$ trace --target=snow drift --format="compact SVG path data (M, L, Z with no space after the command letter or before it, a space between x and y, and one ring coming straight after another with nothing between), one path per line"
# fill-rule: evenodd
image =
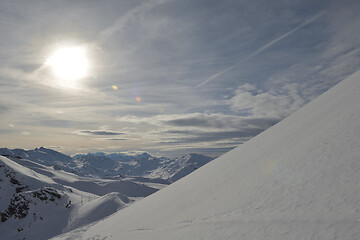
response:
M213 239L265 239L269 240L308 239L338 239L349 240L360 239L360 93L360 70L281 122L247 142L171 185L92 226L85 231L74 231L55 239Z

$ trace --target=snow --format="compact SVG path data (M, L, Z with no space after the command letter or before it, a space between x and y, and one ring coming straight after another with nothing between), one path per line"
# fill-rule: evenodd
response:
M269 240L308 239L320 239L329 240L333 239L352 240L360 239L360 121L360 70L336 86L284 120L242 145L176 182L152 195L87 228L65 234L53 239L150 239L265 239Z
M67 226L67 219L70 211L64 207L73 194L69 192L64 186L60 186L48 177L41 174L37 173L30 169L24 167L2 156L0 158L0 174L1 184L0 193L1 197L0 202L1 221L0 225L1 239L47 239L57 234L62 233L61 229Z
M109 154L98 152L100 153L79 154L72 157L63 154L53 150L42 147L32 150L14 149L0 148L0 154L4 155L13 156L15 161L18 159L27 159L31 162L20 162L27 166L37 168L39 172L39 166L48 166L57 170L61 170L81 176L95 178L111 178L129 176L138 176L150 178L154 181L157 177L167 181L168 184L181 178L212 160L212 158L198 154L189 154L179 158L171 159L163 157L159 158L153 157L148 153L144 153L136 155L127 155L120 153L115 153Z
M10 168L14 171L18 173L18 176L22 177L26 177L32 179L39 180L37 181L45 182L48 184L56 184L52 179L43 175L38 174L34 171L30 169L26 168L15 162L8 159L8 158L1 156L0 155L0 160Z
M134 156L116 153L112 154L99 153L91 154L84 155L78 155L74 156L78 164L75 171L80 175L85 176L92 176L104 178L106 177L118 175L135 176L139 176L151 178L161 178L173 182L183 177L212 160L212 158L198 154L189 154L176 159L160 158L153 157L147 153L145 153Z
M0 156L0 210L1 220L0 225L1 239L18 239L37 240L48 239L54 236L94 222L102 219L131 204L136 200L143 198L165 186L157 180L153 181L149 179L138 178L130 179L96 179L83 177L34 162L24 159ZM147 186L152 185L156 187Z
M125 179L93 179L95 178L77 176L76 174L71 173L60 170L55 170L54 168L41 165L25 159L13 159L18 163L19 169L18 171L22 171L24 165L29 168L34 172L43 176L48 176L51 181L58 184L67 186L72 187L85 192L101 196L108 193L113 192L119 192L132 197L144 197L157 191L161 186L157 188L149 187L150 184L141 183L135 183L134 181Z
M127 206L131 201L128 197L122 194L117 192L112 192L114 193L109 193L101 197L91 201L87 204L83 205L77 205L75 210L72 211L72 216L71 214L69 224L65 231L72 230L97 221L102 219L110 215Z
M25 159L29 159L37 163L39 163L43 165L52 166L57 166L63 169L70 171L76 166L72 160L72 158L59 152L49 149L42 147L32 150L28 150L28 151L21 149L14 149L10 150L5 148L1 148L0 151L1 154L6 154L12 156L16 156L21 157Z
M204 165L213 160L214 159L203 155L193 153L181 157L173 159L174 160L164 162L163 164L156 169L150 172L150 174L144 175L150 178L160 178L167 179L172 182L174 182L187 175Z

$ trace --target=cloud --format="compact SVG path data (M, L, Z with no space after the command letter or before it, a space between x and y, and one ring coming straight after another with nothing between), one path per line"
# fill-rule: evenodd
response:
M228 140L227 143L234 144L238 144L247 140L261 133L265 129L253 128L244 128L243 130L237 131L215 131L211 132L207 131L169 131L170 134L182 135L175 138L169 138L168 144L172 144L176 143L177 144L181 143L183 144L204 142L209 144L209 145L213 142L221 141L224 140ZM165 144L168 142L161 142Z
M0 104L0 114L4 114L10 110L10 108L6 105Z
M309 19L308 19L298 26L271 41L264 45L259 48L248 55L236 64L220 72L213 75L201 83L196 86L196 88L198 88L211 81L228 72L238 67L239 67L239 65L253 57L261 53L272 46L278 42L294 33L304 27L313 22L319 18L324 15L325 12L320 12L314 16Z
M177 116L173 119L165 120L164 123L172 126L181 127L190 127L209 128L213 128L222 129L231 128L235 129L240 127L245 126L257 127L263 129L273 125L280 120L276 118L254 118L240 117L233 115L211 114L205 114L195 113L181 116Z
M43 120L38 120L36 123L37 125L53 127L66 128L68 128L74 125L74 122L69 120L50 119L41 119ZM77 124L79 124L78 122Z
M229 151L235 148L236 147L209 147L211 148L203 147L198 147L200 148L189 146L184 146L182 147L177 147L173 148L169 147L166 149L154 149L156 152L158 156L175 157L177 157L185 154L194 153L202 154L207 156L216 158L224 153Z
M128 25L130 21L135 20L140 17L143 13L148 11L161 4L167 2L169 2L169 0L153 0L151 1L147 1L144 3L137 6L130 10L120 18L119 18L110 26L105 29L99 34L98 41L100 43L105 41L112 37L115 34L119 32L123 29Z
M135 125L141 125L145 127L149 127L152 129L185 129L194 128L206 130L217 129L236 129L249 126L253 127L266 128L278 122L280 118L272 117L258 117L240 116L227 114L215 113L198 113L178 114L163 114L146 117L138 117L130 115L125 116L117 118L117 121L123 126L128 124Z
M83 135L87 135L104 136L109 136L118 135L122 135L125 133L116 132L112 131L96 130L81 130L77 132L78 134Z
M299 108L304 104L304 101L298 92L296 88L297 85L292 84L288 84L284 85L281 89L273 89L267 92L261 89L256 88L256 86L248 83L243 85L242 85L235 90L235 94L228 102L232 110L239 113L252 116L259 117L269 117L274 118L281 119L288 115Z
M165 149L172 148L176 146L180 148L197 147L218 148L219 146L231 148L255 136L269 127L277 123L281 119L269 117L254 117L219 114L192 113L190 114L166 114L147 117L143 117L125 116L118 119L122 126L126 126L135 122L138 127L130 129L121 129L121 131L138 138L137 136L141 136L142 141L159 145L157 149Z
M3 78L7 79L11 79L11 81L2 82L1 84L6 86L13 87L14 85L16 86L18 85L13 83L14 80L19 81L21 82L25 80L28 81L33 81L33 82L37 80L36 76L36 72L28 72L23 70L19 67L18 66L14 67L2 66L0 69L0 76Z
M9 129L1 129L0 127L0 134L4 134L15 133L16 131Z
M191 117L193 118L183 118L175 119L167 121L165 122L167 123L174 126L191 126L206 127L210 127L214 124L211 124L207 119L201 118ZM220 121L219 123L221 124Z
M107 138L103 140L117 141L123 141L128 140L130 139L126 139L112 138Z
M358 33L360 30L360 15L358 14L360 10L360 3L357 1L348 1L346 2L338 2L337 6L333 8L329 14L327 19L329 23L325 30L330 34L329 39L326 43L326 50L323 54L325 58L330 58L334 57L339 56L352 50L359 48L360 37Z

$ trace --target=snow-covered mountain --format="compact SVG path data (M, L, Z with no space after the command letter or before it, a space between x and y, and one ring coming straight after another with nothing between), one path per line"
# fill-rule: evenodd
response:
M75 159L78 164L77 170L80 175L88 175L99 177L103 177L119 175L125 176L143 176L143 177L147 175L164 164L168 159L161 158L152 157L149 153L143 153L138 155L132 156L121 154L114 154L97 153L95 154L78 155L74 156Z
M46 239L73 229L86 225L103 218L127 206L136 200L147 196L155 192L166 185L160 183L156 181L152 182L150 178L143 182L142 179L95 179L83 177L47 166L42 165L29 160L20 158L20 154L15 157L9 157L0 156L0 214L1 220L0 225L1 239ZM22 153L22 151L17 151L17 153Z
M213 160L213 158L198 154L192 153L182 157L173 159L174 160L169 160L165 162L160 166L152 171L148 174L146 176L150 178L158 178L167 179L174 182L196 170L197 169Z
M45 147L41 147L33 150L15 149L0 148L0 155L7 156L11 156L30 160L34 162L39 163L46 166L53 166L59 169L63 169L65 171L72 172L76 167L76 163L74 162L72 157L66 155L51 149L43 148Z
M145 239L149 240L170 239L257 239L278 240L301 239L334 239L351 240L360 239L360 120L360 70L284 120L240 146L169 186L117 213L85 229L79 229L53 239L130 239L134 240Z
M146 153L134 156L130 156L122 154L106 154L102 153L79 155L73 158L53 150L41 147L33 150L14 149L10 150L5 148L0 149L0 215L1 219L0 230L5 239L47 239L54 236L97 221L127 206L136 200L143 198L171 183L167 180L174 181L212 160L211 158L196 154L192 154L172 160L165 158L155 158Z
M173 182L187 175L200 167L213 160L214 159L200 154L192 153L179 158L171 159L163 157L160 158L154 157L147 153L143 153L138 155L132 156L114 153L113 154L97 153L96 154L76 155L75 158L78 166L76 169L79 175L86 176L91 176L104 177L120 175L125 176L138 176L151 178L153 179L158 178L167 180Z
M41 147L33 150L14 149L0 148L0 155L10 156L28 159L34 162L49 166L82 176L101 178L110 178L118 176L136 176L153 178L160 178L169 181L164 183L169 183L177 180L183 177L212 160L212 158L198 154L189 154L179 158L171 159L163 157L160 158L154 157L147 153L135 155L127 155L120 153L107 154L99 152L100 153L79 154L71 157L50 149Z

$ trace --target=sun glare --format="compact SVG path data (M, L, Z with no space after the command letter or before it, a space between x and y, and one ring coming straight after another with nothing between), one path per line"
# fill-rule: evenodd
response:
M89 65L85 47L63 47L65 48L60 48L53 52L47 60L46 65L50 66L53 72L57 78L62 79L66 81L71 80L75 80L83 78L88 75L88 69Z

